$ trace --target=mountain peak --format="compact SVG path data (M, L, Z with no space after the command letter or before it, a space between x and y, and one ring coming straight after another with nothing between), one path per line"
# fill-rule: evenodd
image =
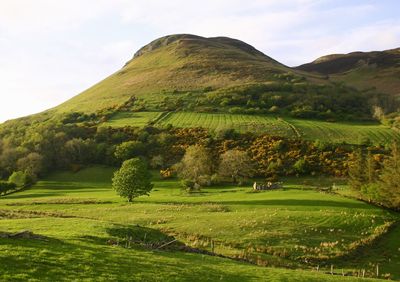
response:
M79 95L57 107L63 111L86 109L91 112L124 103L133 96L149 104L158 104L169 93L192 93L193 97L204 94L202 89L221 89L227 87L257 83L262 83L276 80L278 75L290 72L292 70L264 54L245 42L227 37L204 37L188 34L175 34L159 38L139 49L131 60L127 62L123 68Z
M186 40L195 39L199 40L203 38L203 37L198 36L189 34L173 34L175 35L170 35L164 36L154 40L148 44L139 49L134 55L134 58L138 57L146 53L152 52L153 51L161 47L167 46L168 45L179 40L186 39Z
M205 37L189 34L174 34L172 35L168 35L157 39L142 47L135 53L133 58L136 58L148 53L152 52L160 48L176 43L181 43L181 46L196 45L203 47L218 47L225 48L223 47L235 48L239 50L247 53L251 55L262 56L271 59L263 53L258 50L252 46L240 40L227 37Z

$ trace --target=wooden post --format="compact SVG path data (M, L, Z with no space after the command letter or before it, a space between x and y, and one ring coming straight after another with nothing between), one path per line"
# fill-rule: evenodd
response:
M316 268L317 272L319 272L319 266L318 264Z
M343 268L342 269L342 276L345 276Z
M376 276L379 277L379 263L377 263L376 268Z
M215 240L211 240L211 252L214 253L214 247L215 249L214 241Z
M365 269L363 269L362 272L362 277L365 278Z
M333 275L333 270L334 268L332 263L331 268L331 275Z

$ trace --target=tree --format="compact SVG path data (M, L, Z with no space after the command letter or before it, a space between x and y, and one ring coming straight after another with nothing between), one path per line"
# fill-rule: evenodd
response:
M150 166L153 168L164 168L165 161L164 160L163 156L161 155L157 155L153 157L150 161Z
M241 151L236 149L232 150L227 150L225 153L221 155L221 159L218 171L221 177L228 177L235 183L241 184L248 178L254 176L254 166L253 162L249 156L245 151Z
M31 180L31 178L25 173L21 171L16 171L18 172L12 172L14 173L10 176L8 181L11 183L13 183L18 187L22 187L28 184L30 184Z
M293 166L293 169L297 172L295 173L302 174L306 174L308 172L309 168L309 167L308 163L306 159L302 158L302 159L297 160Z
M355 154L352 161L349 166L348 172L349 176L349 183L351 187L352 188L359 191L361 188L366 182L367 175L365 170L366 166L366 161L364 153L360 148Z
M373 183L376 182L377 178L377 167L376 162L373 157L371 151L368 151L366 159L366 178L369 183Z
M392 148L391 156L384 161L382 172L380 176L379 195L383 205L393 208L400 209L400 149L398 145L394 144Z
M17 161L17 165L18 169L35 178L43 171L43 158L40 154L33 152L22 158Z
M127 141L129 142L124 142L118 146L116 147L115 156L118 160L124 161L144 154L146 149L146 145L139 141Z
M95 145L93 141L88 139L84 140L80 138L75 138L66 142L64 147L66 154L72 164L81 164L88 163L93 160L95 153Z
M210 154L209 150L202 146L198 145L194 145L188 147L180 163L176 164L176 169L180 178L185 180L189 180L200 186L208 184L208 179L210 179L213 172L213 161Z
M137 158L133 158L124 162L119 170L115 172L112 181L112 185L114 189L121 197L127 198L128 202L130 202L136 197L143 195L149 195L149 192L152 190L153 186L151 183L151 174L148 170L146 164L141 159Z

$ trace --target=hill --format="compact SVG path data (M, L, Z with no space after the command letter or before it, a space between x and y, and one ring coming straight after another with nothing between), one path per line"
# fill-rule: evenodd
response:
M123 103L132 96L143 97L149 100L156 99L163 94L180 91L202 91L205 87L213 89L235 85L267 81L271 79L274 74L288 72L290 69L267 56L253 47L239 40L223 37L206 38L187 34L181 34L162 37L145 46L135 53L133 59L127 62L123 68L104 80L57 108L62 111L92 111Z
M385 94L399 96L400 94L400 48L385 51L363 52L354 52L347 54L334 54L321 57L312 62L297 67L298 70L306 71L329 76L332 81L339 81L355 87L361 90L371 89L375 89L380 92Z
M323 75L314 74L290 68L269 57L248 44L238 40L225 37L206 38L187 34L179 34L160 38L141 48L123 68L94 86L56 108L57 113L76 111L91 113L107 110L115 112L124 109L139 111L178 111L187 110L201 112L227 112L261 114L273 112L298 117L329 119L370 119L372 103L379 105L380 101L373 93L361 93L344 85L337 84L325 79Z

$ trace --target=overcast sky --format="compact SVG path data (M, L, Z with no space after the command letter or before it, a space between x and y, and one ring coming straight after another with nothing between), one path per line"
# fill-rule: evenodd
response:
M311 61L322 55L333 53L343 53L359 50L363 51L388 49L400 47L400 0L363 1L353 0L170 0L0 0L0 121L41 111L54 106L81 92L95 83L121 68L133 55L138 48L161 36L177 33L189 33L204 36L228 36L243 40L286 65L293 66Z

